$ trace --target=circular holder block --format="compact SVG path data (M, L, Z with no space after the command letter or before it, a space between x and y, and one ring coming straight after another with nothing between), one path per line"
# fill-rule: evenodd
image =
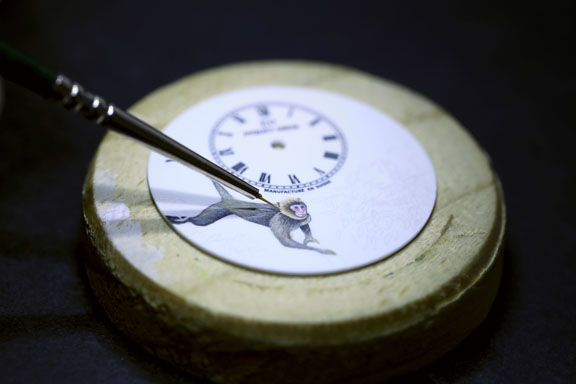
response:
M497 291L501 268L500 253L504 229L505 215L500 185L490 166L490 160L458 122L432 102L399 85L348 68L318 63L280 61L231 65L193 75L155 91L134 106L131 112L161 130L190 106L217 95L242 88L272 85L307 87L337 93L372 106L399 122L419 141L431 159L437 179L437 200L431 217L420 233L408 245L384 260L346 272L315 276L280 275L243 268L203 252L174 231L155 206L146 182L149 150L111 132L105 137L94 158L86 180L83 201L87 247L86 267L90 284L109 317L126 334L145 349L187 371L220 383L373 383L419 368L449 351L484 320Z

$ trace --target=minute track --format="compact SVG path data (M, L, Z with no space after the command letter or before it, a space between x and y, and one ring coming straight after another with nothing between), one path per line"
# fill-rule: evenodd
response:
M347 148L345 139L339 128L333 123L329 117L309 107L290 102L274 101L261 101L236 108L223 115L212 128L209 139L209 148L215 162L253 185L265 188L269 191L293 191L297 193L313 190L316 186L323 185L338 172L346 160Z

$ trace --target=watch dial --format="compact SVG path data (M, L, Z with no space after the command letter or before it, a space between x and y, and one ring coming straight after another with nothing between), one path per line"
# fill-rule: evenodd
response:
M196 248L210 255L249 268L277 273L302 275L338 272L367 265L391 255L412 240L424 226L431 214L436 198L436 181L433 166L422 146L402 125L379 110L349 97L313 88L278 86L266 86L233 91L212 97L192 106L168 124L164 132L201 155L258 187L263 197L274 205L249 199L201 174L158 154L151 153L147 180L155 203L169 225Z
M273 102L264 102L244 106L228 113L214 125L210 137L210 149L212 157L218 164L247 181L267 190L283 190L290 191L309 189L326 182L341 168L346 159L347 149L345 138L336 125L326 116L310 108L293 103Z

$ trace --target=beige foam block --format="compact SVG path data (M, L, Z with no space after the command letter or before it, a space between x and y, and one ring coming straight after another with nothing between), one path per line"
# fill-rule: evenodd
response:
M278 61L227 66L187 77L150 94L132 108L131 112L160 129L189 107L209 97L240 88L270 84L312 87L346 95L375 107L402 123L422 144L434 164L438 185L438 199L432 215L424 229L410 244L386 260L355 270L334 275L298 277L268 274L245 269L211 257L181 238L162 218L151 199L146 177L149 150L109 132L98 149L85 183L84 206L88 250L87 271L95 293L113 321L134 340L157 355L193 373L224 383L266 383L375 382L419 367L447 352L484 319L496 292L500 274L499 252L504 230L504 213L500 188L486 155L461 125L434 103L399 85L347 68L326 64Z

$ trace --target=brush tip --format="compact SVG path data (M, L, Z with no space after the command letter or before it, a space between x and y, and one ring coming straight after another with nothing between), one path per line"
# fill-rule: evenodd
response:
M274 204L267 200L261 195L259 195L258 198L268 204L272 206L276 206Z

